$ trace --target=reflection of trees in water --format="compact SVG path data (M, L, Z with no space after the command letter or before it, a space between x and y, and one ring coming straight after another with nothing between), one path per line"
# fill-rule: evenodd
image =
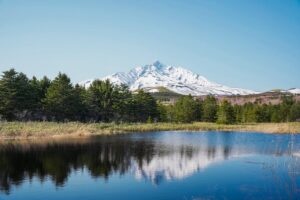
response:
M31 179L37 176L42 183L48 176L58 186L63 186L72 171L85 168L88 170L92 177L101 177L108 179L111 174L115 172L122 174L126 173L130 168L134 160L139 169L151 162L154 156L163 157L174 154L176 152L185 158L190 159L195 158L194 153L200 151L194 146L186 145L171 147L165 144L157 144L150 140L138 140L134 141L123 138L113 140L105 139L101 141L81 143L58 143L25 145L16 143L14 144L8 144L0 146L0 188L2 191L9 192L12 185L19 186L24 179ZM206 152L204 157L215 158L216 146L212 146L199 149ZM224 148L224 155L228 150Z
M267 154L276 155L291 154L285 146L280 145L283 141L276 141L276 145L268 145L268 139L262 144L257 145L257 140L248 140L242 137L238 137L234 134L227 133L225 134L211 134L199 140L190 141L190 137L186 142L180 140L178 144L169 143L149 138L134 140L129 137L105 137L98 139L93 139L82 142L76 142L72 141L66 142L38 144L29 144L25 145L20 143L0 145L0 190L8 193L13 185L16 186L20 185L24 179L40 178L41 183L49 177L58 186L63 186L72 171L86 168L92 177L102 177L106 179L113 173L123 174L133 169L135 173L139 173L140 177L148 179L158 184L165 179L182 178L187 176L202 168L204 168L215 162L227 159L233 156L237 156L254 153L255 154Z
M57 186L62 186L66 181L70 173L74 170L85 168L89 170L92 177L103 177L107 179L112 172L119 172L120 174L124 174L130 166L130 160L133 156L137 160L150 159L153 154L153 144L148 142L136 142L134 143L127 140L118 140L120 141L108 142L98 142L82 144L60 144L34 145L24 149L21 144L9 145L2 146L0 153L0 189L9 193L11 185L15 185L18 186L26 178L32 179L34 177L38 177L42 182L46 177L50 177Z

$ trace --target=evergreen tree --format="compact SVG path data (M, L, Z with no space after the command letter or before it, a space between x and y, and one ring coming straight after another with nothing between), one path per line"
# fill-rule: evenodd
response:
M213 96L207 96L203 101L195 99L191 96L182 96L173 104L168 105L158 104L153 96L141 90L135 93L131 93L126 85L114 85L108 81L94 81L91 86L87 89L78 85L74 87L67 75L60 73L52 82L46 77L40 80L35 77L29 80L24 73L19 73L12 69L4 72L0 81L0 119L5 120L42 120L47 115L49 119L59 121L68 120L116 122L128 121L133 122L151 122L155 121L184 122L200 121L224 123L227 124L235 123L270 122L280 122L299 121L300 115L300 103L296 102L293 95L283 95L280 103L276 105L268 104L262 104L263 100L259 99L253 103L247 103L243 105L232 105L227 101L223 101L218 106L217 99Z
M9 120L13 120L17 119L22 120L26 119L27 115L32 111L34 103L34 94L28 78L27 78L25 74L16 72L13 68L9 70L4 72L0 81L0 114L4 119Z
M203 104L203 117L202 115L203 121L208 122L215 122L217 118L217 101L215 97L211 96L207 96L204 101Z
M116 96L115 95L116 91L114 85L110 83L109 79L105 81L97 80L92 83L88 90L88 98L90 110L93 114L97 121L103 121L107 122L111 120L112 119L114 110L113 109L113 105L116 100Z
M243 117L243 106L239 105L234 105L233 107L235 115L235 121L238 123L242 123Z
M50 79L45 76L40 80L38 82L39 94L39 98L42 99L44 99L46 95L46 93L51 84L51 83Z
M243 115L242 122L245 123L251 123L256 122L256 114L255 105L252 103L246 103L243 107Z
M114 120L117 121L129 121L130 119L130 113L129 109L131 108L132 97L132 93L129 91L128 86L124 85L119 85L121 86L116 85L118 86L115 86L115 90L114 94L115 96L115 100L113 105L114 115Z
M223 102L219 105L217 115L217 123L224 124L231 124L235 123L235 115L233 106L227 101L225 100L226 101L221 101Z
M158 103L157 106L158 116L159 114L158 119L159 121L164 122L170 121L168 113L169 113L168 107L170 106L164 105L162 103Z
M78 102L77 103L79 107L78 107L76 119L80 121L90 121L90 118L88 110L88 104L86 98L87 100L87 90L83 87L76 84L75 87L74 92L74 96L79 100L77 100Z
M199 99L196 99L195 102L195 116L194 120L196 121L200 121L202 120L203 112L203 101Z
M290 112L290 120L293 121L300 121L300 102L298 102L294 103L291 107Z
M290 110L292 106L294 103L293 97L290 95L284 95L282 98L282 103L280 105L280 121L283 122L287 122L289 121L291 117L290 116Z
M30 83L33 95L34 95L34 101L32 106L34 107L35 112L42 112L42 100L45 98L47 90L49 87L51 82L47 77L43 77L43 79L39 80L34 76L30 81Z
M270 111L271 109L271 122L279 122L281 121L280 106L281 105L272 105Z
M265 104L261 105L256 105L255 108L255 122L270 122L271 118L269 106Z
M198 105L191 95L187 96L184 96L179 98L177 102L175 103L174 108L174 117L176 122L183 122L188 123L194 121L198 118L198 112L197 114L198 109L197 107Z
M143 91L144 90L140 90L135 94L133 94L133 97L129 107L129 111L131 116L131 121L144 122L146 122L149 117L150 117L155 121L157 120L158 116L157 104L155 99L148 93Z
M58 75L52 82L46 93L45 99L43 101L45 109L45 110L50 117L51 118L59 121L70 120L78 120L78 117L79 109L81 105L80 96L76 93L74 88L71 83L69 77L65 74L59 73Z

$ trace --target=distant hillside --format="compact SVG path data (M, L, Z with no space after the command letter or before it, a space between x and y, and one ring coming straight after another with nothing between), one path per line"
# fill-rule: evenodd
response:
M273 92L268 92L257 94L241 96L237 95L238 96L217 96L215 97L219 100L218 101L226 100L233 104L244 105L242 104L249 103L254 103L256 102L260 104L278 104L281 102L281 98L286 95L291 95L296 101L300 101L300 94L283 93L279 91L271 91ZM206 97L204 96L200 97L197 98L203 99Z
M215 95L215 98L219 101L226 100L234 105L236 104L241 105L245 104L246 103L256 103L254 102L261 104L278 104L281 102L281 98L286 95L292 95L295 100L296 101L300 101L300 94L295 94L284 92L280 90L274 90L268 92L256 94L248 95ZM168 90L164 88L160 88L159 90L155 90L155 92L151 91L150 91L152 96L156 98L157 100L162 101L166 103L174 103L179 97L184 96ZM200 96L195 96L195 98L201 99L205 99L207 95L204 95Z
M143 90L147 92L150 92L153 97L160 101L168 103L173 103L177 99L183 95L176 93L167 89L168 88L161 87L157 87L155 88L144 88Z

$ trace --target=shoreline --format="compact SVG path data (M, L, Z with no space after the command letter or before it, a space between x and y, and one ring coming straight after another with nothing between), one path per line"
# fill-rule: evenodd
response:
M300 122L282 123L262 123L242 124L226 125L213 123L197 122L188 124L172 123L126 123L122 124L108 123L91 123L69 122L65 123L49 122L0 122L0 141L11 140L29 139L48 138L73 138L95 136L105 135L124 134L136 132L166 131L227 131L248 132L252 132L276 134L300 134Z

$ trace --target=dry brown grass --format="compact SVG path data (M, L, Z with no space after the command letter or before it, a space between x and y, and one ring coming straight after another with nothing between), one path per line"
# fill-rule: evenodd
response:
M122 124L106 123L84 123L74 122L66 123L44 122L0 122L0 139L29 138L71 136L80 136L103 135L117 134L133 132L165 131L172 130L204 131L231 131L252 132L275 133L300 133L300 122L290 123L266 123L256 124L258 123L250 124L224 125L212 123L199 122L188 124L164 123L155 123L151 124L139 123L134 123L130 124L126 123Z

